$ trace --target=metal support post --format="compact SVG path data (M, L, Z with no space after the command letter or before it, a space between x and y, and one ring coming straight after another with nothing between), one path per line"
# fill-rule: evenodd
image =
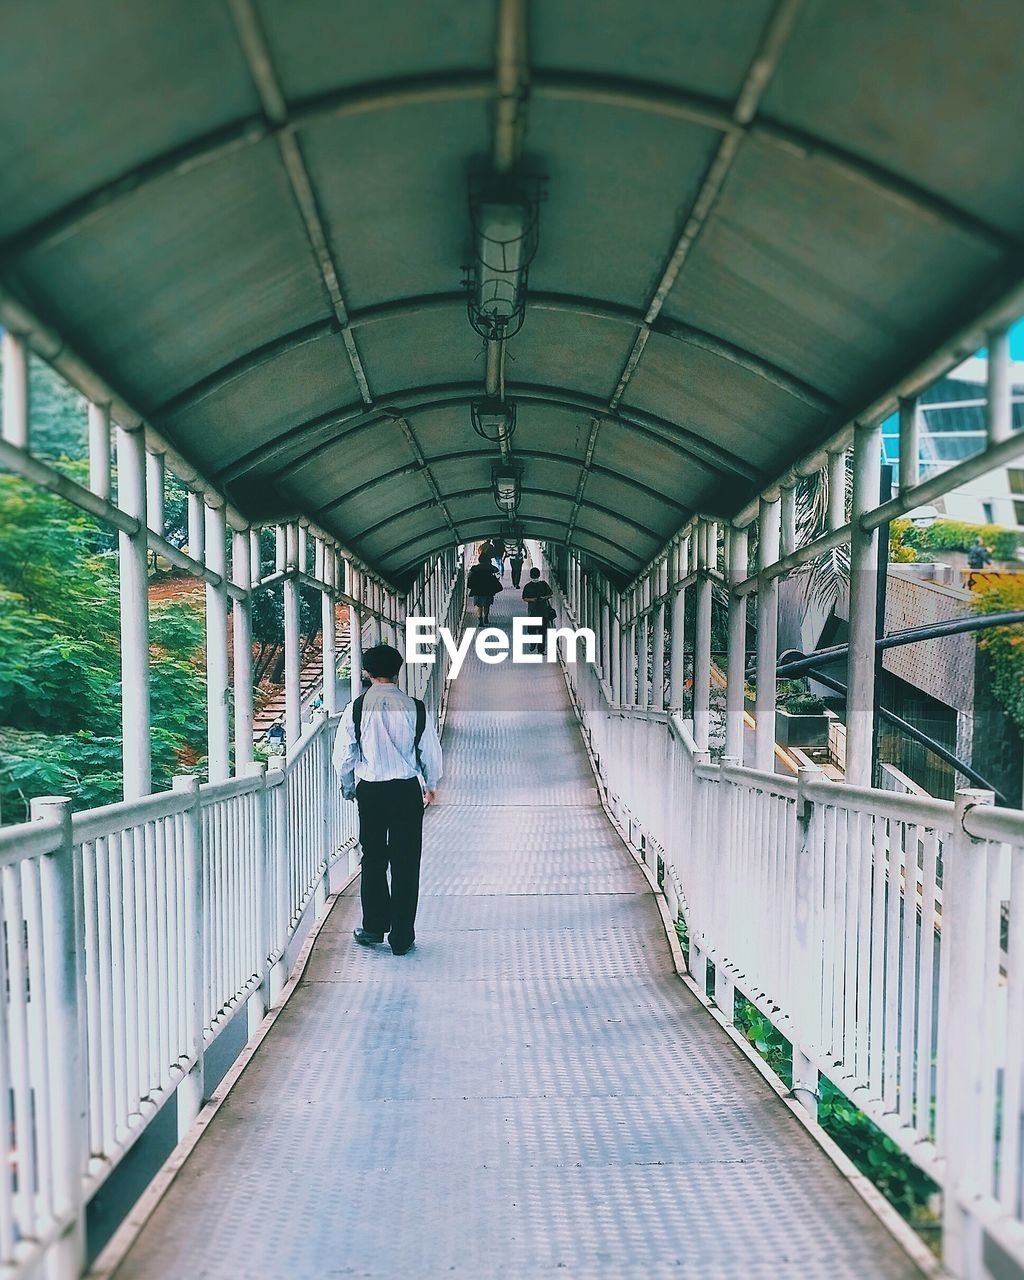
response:
M285 577L283 587L285 650L285 729L288 748L293 749L301 737L301 664L300 587L296 577ZM298 568L298 527L292 523L286 529L286 566L289 571Z
M119 582L122 706L123 791L125 800L135 800L151 792L151 738L147 540L145 454L142 431L132 432L118 428L117 435L118 482L118 508L139 521L139 532L135 535L119 532Z
M610 667L609 682L613 703L622 703L622 679L623 665L622 636L619 612L620 602L612 602L610 616Z
M796 487L792 485L786 485L781 490L780 496L781 544L781 555L786 556L795 552L797 545L796 500Z
M920 437L918 404L916 396L899 401L899 491L906 491L917 485L920 479Z
M708 570L717 563L717 527L701 522L698 549L698 576L696 581L693 686L693 734L698 750L707 751L710 743L710 705L711 671L712 582Z
M600 605L600 634L601 644L600 648L602 672L606 684L611 688L613 683L613 646L610 601L606 598L602 598Z
M759 504L758 545L759 580L757 594L756 705L754 768L771 773L774 769L775 721L777 694L776 672L778 648L778 606L779 586L777 578L769 578L765 571L778 560L780 543L780 501L762 499Z
M42 956L46 998L43 1007L47 1050L44 1068L49 1078L48 1121L52 1146L53 1214L58 1218L68 1217L69 1225L47 1250L47 1274L57 1280L71 1280L81 1274L85 1259L82 1177L84 1172L86 1123L85 1064L82 1059L83 1038L79 1026L79 956L84 952L84 920L76 911L75 876L70 800L62 797L34 798L29 805L32 820L47 818L58 823L62 832L59 847L39 860L39 882Z
M255 797L257 810L254 832L254 852L256 869L254 914L257 922L260 985L248 998L246 1011L248 1039L252 1039L271 1006L270 981L271 962L269 958L273 947L273 924L270 888L272 883L269 841L269 811L265 763L250 761L236 771L241 775L259 778L260 785Z
M861 517L876 505L879 491L881 459L880 427L857 427L854 449L852 524L850 572L850 605L846 727L846 781L852 785L868 786L872 784L872 761L875 677L875 651L877 606L878 530L866 532L861 525Z
M965 790L956 792L951 838L944 845L942 933L943 962L940 973L938 1053L940 1064L937 1126L945 1156L943 1258L951 1275L967 1277L982 1276L980 1222L969 1210L970 1203L991 1192L991 1147L979 1139L979 1130L989 1119L984 1101L988 1086L985 1076L985 1054L992 1041L987 1037L986 961L991 943L992 920L988 912L989 860L964 829L964 816L972 806L993 804L992 792Z
M228 654L228 598L226 586L226 524L224 507L205 507L206 532L205 566L222 579L219 586L206 583L206 661L208 740L208 775L210 781L220 781L230 777L230 704Z
M187 498L188 544L187 549L190 556L195 560L203 563L205 554L205 503L201 494L190 491Z
M360 608L350 604L349 609L350 635L350 699L353 700L362 693L362 620Z
M686 588L681 585L681 580L688 575L689 540L684 540L678 546L675 568L675 580L673 588L670 633L670 705L673 710L682 711L684 704L685 613L686 609Z
M827 520L828 531L834 531L843 527L846 521L846 479L847 451L842 449L828 454L826 473L828 493Z
M988 364L986 425L987 443L990 447L1007 439L1013 434L1012 415L1012 387L1010 375L1010 353L1008 328L1002 327L988 334Z
M146 452L147 505L148 527L162 537L165 530L165 513L164 509L165 487L165 457L163 453Z
M337 652L335 600L331 592L321 592L322 620L322 657L323 709L328 716L334 715L337 708ZM338 560L335 549L317 541L322 561L323 577L330 587L336 586Z
M746 668L747 596L736 592L734 588L748 576L748 533L746 528L732 527L729 532L728 550L730 590L728 612L728 636L725 741L725 755L733 758L742 766L745 736L744 700Z
M652 650L652 706L658 710L664 709L665 695L664 669L665 663L665 604L662 599L655 608L654 615Z
M235 773L240 774L253 759L253 691L252 618L251 587L252 583L251 542L249 530L232 532L232 581L246 593L242 599L234 599L231 605L233 637L233 680Z
M205 1099L204 1058L204 881L202 861L202 822L199 801L199 781L193 774L174 777L173 791L190 795L191 805L182 816L183 828L182 886L183 918L181 923L184 958L181 980L184 984L187 1031L187 1049L190 1065L176 1092L178 1138L183 1137L197 1117Z
M639 619L637 633L637 702L640 707L646 708L650 706L649 662L650 648L650 614L645 612Z
M89 466L89 487L92 492L105 500L109 500L111 496L111 433L110 410L108 405L97 405L90 402L88 406Z
M637 706L637 624L635 620L630 622L626 630L626 672L624 686L624 701L627 706Z
M28 349L24 339L9 330L5 330L0 341L0 356L3 373L2 420L2 438L7 442L21 449L27 449L29 445L29 386Z

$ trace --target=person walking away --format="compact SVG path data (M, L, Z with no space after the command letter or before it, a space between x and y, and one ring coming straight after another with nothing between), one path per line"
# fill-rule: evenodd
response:
M344 796L357 802L359 819L362 925L353 932L357 944L375 948L387 939L395 956L406 955L414 945L419 883L424 805L433 802L443 766L440 742L424 703L405 694L396 684L403 658L396 648L381 643L363 652L363 666L371 687L346 706L336 737L332 759Z
M542 618L544 632L554 624L555 612L551 604L552 590L550 586L541 576L540 570L535 567L530 570L530 579L522 590L522 598L526 604L529 616ZM539 642L543 646L544 640Z
M501 583L496 575L490 558L485 552L481 551L478 562L470 568L467 583L467 589L477 610L479 624L482 626L487 624L494 596L502 590Z
M504 559L506 552L505 542L500 538L492 538L490 543L491 549L491 558L494 564L496 573L499 579L503 576L504 568Z
M510 558L510 568L512 584L515 589L520 589L521 578L526 556L525 547L521 541L514 546Z
M992 562L992 558L986 546L982 543L980 536L976 535L967 552L969 571L967 579L967 589L972 591L977 574L985 568Z

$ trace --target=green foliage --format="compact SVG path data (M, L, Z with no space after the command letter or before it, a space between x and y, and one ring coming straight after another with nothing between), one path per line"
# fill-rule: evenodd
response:
M1016 726L1024 733L1024 625L995 627L978 633L979 645L987 657L991 667L993 691ZM998 577L980 583L973 602L975 612L986 614L1013 611L1024 611L1024 574Z
M937 518L929 527L917 528L908 520L893 520L890 530L890 550L896 549L899 555L890 557L900 560L927 560L940 551L967 551L977 536L995 561L1014 560L1019 543L1019 534L1014 530L992 525L978 524Z
M776 707L795 715L821 714L825 709L825 703L818 697L810 693L805 679L778 680Z
M121 786L120 668L117 564L109 531L58 498L10 476L0 477L0 812L8 823L25 816L30 797L46 794L69 794L79 809L118 800ZM195 761L205 749L206 720L203 658L204 627L193 598L155 604L151 620L153 759L155 789L165 789L184 763Z
M939 1189L899 1148L893 1141L825 1077L819 1076L818 1120L825 1132L880 1191L905 1219L915 1223L929 1225L932 1219L929 1203ZM773 1071L788 1087L792 1088L792 1046L763 1013L741 995L736 995L735 1024Z

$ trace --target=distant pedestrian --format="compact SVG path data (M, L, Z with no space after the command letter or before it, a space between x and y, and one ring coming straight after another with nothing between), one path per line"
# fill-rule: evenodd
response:
M542 619L544 632L555 622L555 612L551 603L553 593L549 584L542 578L540 570L535 567L530 570L530 579L522 590L522 598L527 605L528 613L531 617L538 617Z
M967 577L967 586L969 590L973 588L976 575L987 567L993 561L987 547L981 541L980 536L976 535L967 552L967 558L969 569Z
M494 596L502 590L501 584L495 572L491 559L485 552L481 551L478 562L470 569L467 581L468 592L477 610L478 622L482 626L487 624Z
M285 731L283 726L279 721L275 721L268 729L266 733L266 740L270 754L278 754L284 751L285 743Z
M333 761L344 797L356 800L359 814L359 840L362 851L360 888L363 924L353 932L357 944L375 948L387 938L394 955L404 955L413 947L418 899L424 804L432 803L442 772L442 754L438 736L424 703L405 694L396 684L403 658L391 645L379 644L365 651L362 662L372 685L345 708L334 746Z
M490 544L490 549L491 558L494 564L497 575L499 579L503 576L504 568L504 560L506 552L506 548L503 540L499 538L492 538Z
M521 541L513 547L510 558L510 567L512 584L515 589L519 589L526 556L525 547Z

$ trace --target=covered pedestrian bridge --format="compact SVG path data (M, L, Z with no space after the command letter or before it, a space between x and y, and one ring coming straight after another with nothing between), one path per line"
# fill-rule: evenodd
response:
M914 1276L931 1264L816 1127L822 1080L849 1096L940 1189L945 1265L957 1276L1003 1278L1024 1269L1024 817L976 788L949 802L874 789L878 547L889 522L1024 452L1014 421L1007 329L1024 312L1021 11L1009 2L896 6L853 0L750 0L742 6L451 0L436 5L184 0L53 4L5 13L0 58L0 316L4 331L1 466L88 512L119 534L124 803L75 814L66 798L36 798L31 822L0 827L4 932L0 1077L13 1149L0 1184L0 1263L10 1275L76 1276L85 1264L87 1207L169 1106L183 1142L99 1261L99 1275L202 1275L473 1274ZM462 625L463 549L497 536L529 539L554 584L561 622L596 632L597 662L560 669L407 667L402 680L446 722L449 780L429 821L421 952L404 968L349 950L356 821L329 774L330 738L370 640L402 641L408 615ZM845 782L776 770L779 581L849 547ZM205 584L208 769L153 795L147 557L152 550ZM988 351L985 448L939 477L920 478L916 397L980 347ZM254 764L251 603L267 583L284 583L287 757ZM33 451L32 360L49 364L88 399L88 475L55 466ZM792 1045L791 1079L772 1093L732 1027L741 995ZM323 715L304 723L300 679L300 589L323 600ZM189 488L188 543L168 540L164 504L169 474ZM899 492L880 490L881 422L900 419ZM208 1055L242 1026L249 1045L218 1084ZM349 607L348 649L336 645L336 604ZM727 627L727 653L712 655L715 614ZM728 675L722 717L711 699Z

